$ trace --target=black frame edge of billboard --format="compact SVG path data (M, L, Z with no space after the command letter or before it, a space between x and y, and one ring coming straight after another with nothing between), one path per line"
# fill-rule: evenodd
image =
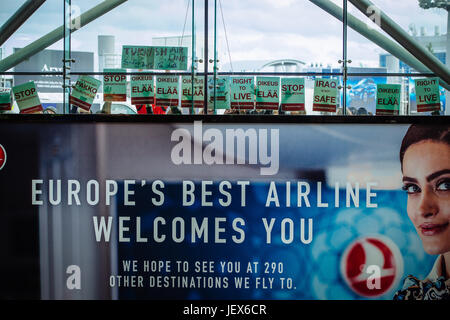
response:
M206 123L249 123L304 124L319 124L323 123L328 124L409 124L413 123L428 124L450 124L450 116L326 116L304 115L196 115L113 115L91 114L70 114L66 115L38 114L0 114L0 125L6 123L185 123L197 121L202 121Z

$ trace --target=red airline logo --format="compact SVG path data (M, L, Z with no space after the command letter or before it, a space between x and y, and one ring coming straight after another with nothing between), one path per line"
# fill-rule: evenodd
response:
M345 251L341 260L341 274L348 286L356 293L361 296L371 298L383 295L394 289L402 277L403 269L403 259L399 249L389 238L379 235L359 238L350 244Z
M0 143L0 171L3 168L6 163L6 158L7 158L5 149L4 148Z

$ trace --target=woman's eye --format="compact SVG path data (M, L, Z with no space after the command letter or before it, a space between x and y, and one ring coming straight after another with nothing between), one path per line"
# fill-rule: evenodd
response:
M409 194L420 192L420 188L417 185L413 184L409 184L405 185L401 188Z
M446 181L439 182L437 186L436 190L441 191L449 191L450 189L450 180L444 180Z

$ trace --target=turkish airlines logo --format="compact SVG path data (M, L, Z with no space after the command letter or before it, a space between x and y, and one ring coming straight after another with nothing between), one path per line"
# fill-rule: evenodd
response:
M0 143L0 171L3 168L6 163L6 158L7 158L5 149L4 148Z
M363 237L356 240L347 247L341 259L341 274L348 286L358 295L371 298L380 296L387 293L396 287L402 276L403 272L403 259L399 249L389 238L379 235L374 236Z

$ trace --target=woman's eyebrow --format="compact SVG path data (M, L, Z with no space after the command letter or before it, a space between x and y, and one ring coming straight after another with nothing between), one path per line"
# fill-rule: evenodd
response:
M402 181L405 182L405 181L416 182L417 184L418 180L416 179L411 177L403 176L403 177Z
M441 175L445 174L450 173L450 169L444 169L433 173L426 177L427 182L429 182Z

